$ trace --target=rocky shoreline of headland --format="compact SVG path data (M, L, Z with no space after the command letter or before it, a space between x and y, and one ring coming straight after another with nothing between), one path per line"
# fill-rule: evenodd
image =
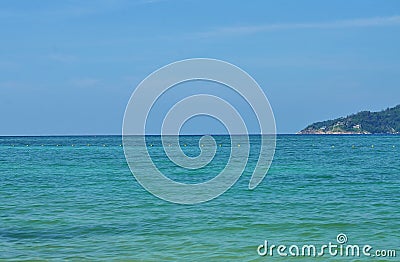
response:
M371 133L364 131L365 132L360 132L342 131L330 131L312 130L302 130L296 133L297 134L308 134L325 135L358 135L371 134Z

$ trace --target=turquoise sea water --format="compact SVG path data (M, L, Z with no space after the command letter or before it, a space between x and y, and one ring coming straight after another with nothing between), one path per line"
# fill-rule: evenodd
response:
M0 137L0 260L78 260L185 261L254 261L287 260L277 255L261 257L257 254L257 247L267 241L271 244L295 245L336 243L336 236L340 233L347 234L348 244L371 245L374 249L395 249L398 258L386 258L387 261L398 261L400 254L400 136L314 136L278 135L274 161L268 174L262 183L253 192L247 189L251 170L255 163L257 147L253 146L249 165L244 174L234 186L223 195L211 201L196 205L179 205L163 201L151 195L136 182L126 163L120 136L56 137ZM229 146L229 137L216 137L217 142L223 144L209 169L196 172L182 172L162 158L162 149L158 137L148 137L148 142L153 145L150 153L163 170L176 180L199 182L209 179L225 163ZM184 151L194 156L199 153L198 136L182 137L182 143L188 144ZM313 260L372 261L367 257L344 257L327 255ZM310 261L308 257L297 257L290 260ZM258 143L255 136L253 144Z

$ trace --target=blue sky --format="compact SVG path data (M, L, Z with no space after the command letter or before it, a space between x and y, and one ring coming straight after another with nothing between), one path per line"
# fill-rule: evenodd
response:
M313 122L341 116L362 110L380 110L400 103L400 1L245 1L140 0L136 1L0 1L0 135L99 134L120 134L125 107L135 86L149 74L160 67L177 60L195 57L207 57L225 60L242 68L255 78L267 95L274 111L278 133L294 133ZM186 127L187 132L206 132L201 124L194 124L192 128ZM211 122L208 128L214 128Z

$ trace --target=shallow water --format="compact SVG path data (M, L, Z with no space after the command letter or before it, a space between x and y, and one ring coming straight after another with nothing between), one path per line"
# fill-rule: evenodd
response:
M251 157L245 172L236 184L223 195L211 201L196 205L179 205L160 200L143 189L135 180L126 163L120 136L56 137L0 137L0 260L107 260L114 259L138 261L205 261L239 261L268 260L272 257L259 257L256 248L266 240L271 244L295 245L336 243L336 236L340 233L347 234L348 244L371 245L374 249L396 249L398 259L400 252L400 136L316 136L278 135L274 161L268 174L261 184L253 191L247 189L257 153L257 137L253 138ZM216 137L217 142L223 144L209 169L183 173L161 156L162 150L158 137L149 137L148 142L154 144L150 153L161 166L173 179L198 183L208 179L221 169L226 162L230 146L229 137ZM182 137L187 146L184 151L193 156L199 153L198 136ZM344 257L326 255L316 260L372 260L367 257ZM307 262L310 257L296 258ZM275 253L272 258L281 258ZM396 258L387 258L395 262Z

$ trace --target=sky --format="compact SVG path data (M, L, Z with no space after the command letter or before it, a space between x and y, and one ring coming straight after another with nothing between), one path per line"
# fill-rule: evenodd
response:
M74 135L121 134L124 111L131 95L139 83L151 73L161 67L178 60L200 57L220 59L239 66L256 80L267 96L274 112L278 133L295 133L313 122L344 116L363 110L377 111L400 104L400 1L341 0L333 1L198 1L190 0L84 1L12 1L2 0L0 7L0 135ZM193 119L182 128L188 133L211 133L222 128L211 119ZM196 83L191 87L196 91L212 90L212 85L203 86ZM245 110L242 117L254 117ZM167 110L167 103L160 110Z

